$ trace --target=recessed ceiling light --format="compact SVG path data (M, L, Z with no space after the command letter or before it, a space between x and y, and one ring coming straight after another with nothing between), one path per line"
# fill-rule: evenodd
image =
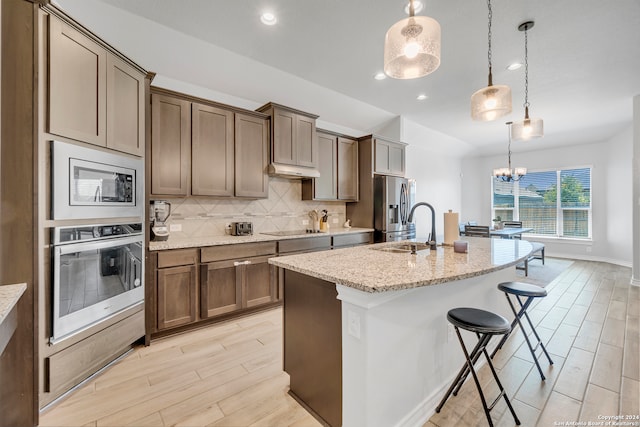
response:
M424 7L422 2L419 0L414 0L414 13L417 14L422 11L423 7ZM409 14L410 2L409 4L408 2L404 9L405 12L408 16Z
M387 75L382 72L379 72L375 74L374 77L376 80L382 80L386 79Z
M271 12L265 12L261 15L260 19L263 24L271 26L276 24L277 23L277 19L275 15Z
M521 63L511 63L513 64L509 64L506 68L507 70L512 71L516 70L522 67L523 64Z
M429 97L425 94L420 94L415 98L419 101L422 101L427 99Z

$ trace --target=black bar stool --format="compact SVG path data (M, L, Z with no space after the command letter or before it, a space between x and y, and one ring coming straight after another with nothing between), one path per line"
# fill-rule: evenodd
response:
M507 319L491 312L474 308L456 308L448 311L447 318L454 327L466 359L466 363L462 368L437 407L435 412L439 413L446 401L452 393L455 397L470 372L476 385L489 425L493 427L490 412L503 396L516 424L520 426L520 422L510 402L493 366L486 349L487 344L494 335L505 335L510 332L511 327ZM488 406L474 367L476 362L483 352L494 378L501 392L494 401ZM471 353L469 354L461 335L459 328L477 333L478 341Z
M515 317L511 325L512 331L517 323L521 329L538 370L542 380L546 379L535 354L538 344L542 349L548 360L552 366L553 362L536 331L527 313L527 309L535 298L539 298L547 296L547 292L544 288L531 284L519 282L503 282L498 285L498 289L504 292ZM537 341L536 347L532 347L528 335L524 329L521 321L522 315L526 318ZM491 356L493 358L498 350L503 346L510 334L509 332L502 339L494 351ZM517 311L509 295L514 294L521 308ZM521 297L525 297L526 299L523 304Z

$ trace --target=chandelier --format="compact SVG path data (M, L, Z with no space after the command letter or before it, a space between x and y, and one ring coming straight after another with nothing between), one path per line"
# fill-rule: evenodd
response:
M525 101L523 106L525 107L525 116L523 120L514 122L511 129L511 136L514 141L523 141L544 136L543 135L543 120L539 118L529 118L529 111L528 90L528 35L527 31L534 27L534 21L527 21L518 26L518 31L524 31L525 37Z
M491 0L488 0L488 61L489 67L488 82L488 86L475 92L471 98L471 116L473 120L482 121L492 121L508 114L512 112L511 89L507 85L493 85L492 78L492 56L491 47L492 25L492 15Z
M509 131L508 133L509 137L508 152L508 168L498 168L493 170L493 174L496 179L499 179L505 182L518 181L524 177L527 172L527 168L520 167L512 168L511 163L511 151L510 147L511 143L511 128L512 122L506 122Z
M384 73L390 77L398 79L410 79L422 77L435 71L440 66L441 32L439 22L427 16L415 16L414 1L410 0L409 9L409 18L398 21L386 32L384 48Z

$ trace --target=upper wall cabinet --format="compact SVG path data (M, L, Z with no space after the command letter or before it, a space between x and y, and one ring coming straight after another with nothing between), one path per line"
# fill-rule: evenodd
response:
M49 133L96 145L103 146L135 155L142 156L144 152L144 96L145 74L126 62L84 33L52 16L49 21Z
M269 133L268 117L264 114L241 110L164 90L153 88L152 92L151 166L151 195L237 197L268 198L268 177L267 173Z
M404 143L390 141L375 137L374 140L374 173L379 174L388 175L405 176L405 150L406 144Z
M358 144L357 140L349 138L328 131L320 130L317 132L318 148L318 168L320 177L302 181L302 200L331 200L358 201Z
M190 192L191 144L191 106L188 101L169 96L152 94L151 118L151 194L160 195L187 196Z
M272 128L271 133L271 172L275 174L303 177L311 177L318 176L318 151L316 131L316 120L318 116L273 103L269 103L256 110L271 115Z

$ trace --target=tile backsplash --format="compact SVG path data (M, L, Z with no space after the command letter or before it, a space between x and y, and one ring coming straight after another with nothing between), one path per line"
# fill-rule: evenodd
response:
M341 227L345 221L346 209L344 202L303 201L301 195L302 181L275 177L269 177L269 197L265 199L230 199L197 197L179 198L161 198L172 203L172 209L168 224L181 224L182 231L171 231L171 236L176 238L202 237L223 235L228 233L226 226L232 222L247 221L253 223L254 233L259 233L264 231L295 230L310 228L312 224L304 225L302 221L309 220L308 212L314 209L321 210L326 209L329 214L329 223L331 227Z

